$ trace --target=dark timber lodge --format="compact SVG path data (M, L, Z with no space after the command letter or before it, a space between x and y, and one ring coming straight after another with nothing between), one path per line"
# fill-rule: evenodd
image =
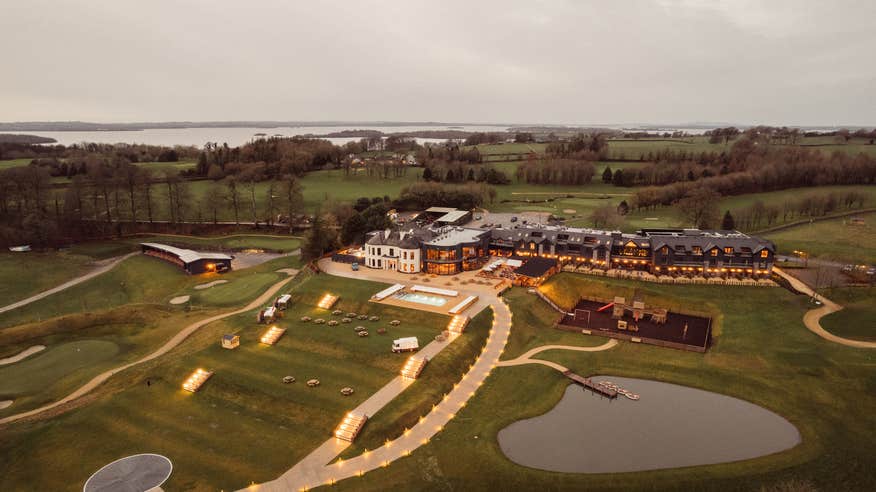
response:
M201 252L155 243L141 243L142 253L148 256L156 257L177 265L189 274L198 274L212 272L224 272L231 269L231 265L232 257L223 253Z
M658 275L732 278L762 278L770 276L775 256L775 245L770 241L735 231L684 229L643 229L634 234L550 225L529 225L516 228L474 229L455 226L419 228L397 231L375 231L369 234L364 249L364 266L410 273L452 274L482 268L491 257L513 257L525 261L530 258L545 258L555 260L560 265L586 265L593 269L639 271Z

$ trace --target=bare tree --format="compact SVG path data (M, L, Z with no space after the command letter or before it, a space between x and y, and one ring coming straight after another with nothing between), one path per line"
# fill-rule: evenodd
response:
M235 225L240 225L239 217L240 205L240 193L236 176L228 176L225 180L225 185L227 189L226 198L231 205L234 214Z

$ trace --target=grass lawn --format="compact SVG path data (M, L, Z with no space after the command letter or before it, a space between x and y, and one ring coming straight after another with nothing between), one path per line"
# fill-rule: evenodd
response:
M297 237L274 235L238 234L225 236L203 237L187 236L167 234L153 234L124 239L137 244L144 242L152 242L180 244L188 248L201 249L216 248L237 250L248 249L262 249L280 252L290 252L300 248L302 242L301 238Z
M93 402L48 421L16 424L3 430L0 451L6 458L0 464L6 486L12 489L79 490L87 476L104 464L125 455L146 450L166 455L174 462L174 473L164 488L168 490L232 490L256 482L273 479L329 437L344 413L371 395L397 374L407 356L390 352L391 339L403 336L418 336L425 343L446 325L446 316L368 302L369 297L386 285L321 275L309 277L290 288L293 300L285 318L277 324L289 329L276 346L268 347L256 342L266 327L255 323L252 311L205 326L165 357L119 374L100 388ZM300 322L299 316L332 318L329 312L313 307L324 292L340 294L339 309L381 316L380 322L363 321L334 327ZM198 366L216 373L197 394L190 394L180 389L181 382ZM232 352L221 348L218 341L224 332L241 335L241 346ZM370 337L357 337L352 328L357 324L375 328ZM338 389L349 385L357 391L350 397L341 396ZM321 386L311 389L304 384L309 378L320 378ZM48 463L53 463L53 474L37 473ZM286 374L298 378L294 384L281 383ZM398 328L387 325L390 319L403 320ZM389 329L386 335L375 334L379 325Z
M185 170L194 169L197 164L195 160L183 160L176 162L139 162L134 165L136 165L157 174L163 173L167 171L174 171L181 172Z
M15 405L0 411L0 415L9 415L37 407L63 397L102 371L136 359L152 351L186 325L209 314L202 311L189 313L153 305L122 306L113 310L68 315L45 321L21 325L0 330L0 354L11 355L34 345L45 345L46 349L18 363L0 367L0 399L15 399Z
M15 310L0 314L0 327L48 319L61 315L106 309L132 303L163 303L166 297L190 284L192 279L177 267L159 259L142 256L136 256L126 260L108 272L58 293Z
M432 405L439 403L443 397L453 389L453 385L458 382L480 354L489 335L493 318L492 310L487 308L472 319L461 337L457 339L430 361L415 383L376 414L371 416L354 444L341 454L341 458L355 457L365 450L382 446L387 439L393 440L415 425L421 417L431 411Z
M733 141L726 145L724 143L712 144L708 142L708 137L698 136L674 139L670 138L638 139L608 139L608 150L610 158L639 160L643 154L646 160L649 152L655 153L665 150L682 151L699 153L704 152L717 152L728 151L732 147Z
M55 253L28 252L22 253L1 252L0 257L0 306L4 306L51 288L85 273L90 270L90 264L94 258L81 254L59 252Z
M24 159L20 159L0 160L0 170L7 169L15 167L20 167L29 165L33 158L26 158Z
M867 341L876 341L876 291L872 287L866 288L831 289L825 292L825 296L834 301L842 304L845 308L838 312L829 315L821 319L821 325L830 332L841 337Z
M759 200L765 204L781 207L785 202L798 200L803 197L810 195L823 195L832 192L838 192L855 191L867 194L869 199L865 206L873 206L876 202L876 186L852 185L854 186L825 186L802 188L794 188L780 191L766 192L724 197L719 201L719 207L722 217L725 210L730 210L732 214L738 216L743 209L752 205ZM627 215L623 229L631 231L645 227L679 227L686 226L676 207L662 207L652 210L643 210L633 211ZM787 222L801 221L801 216L788 217ZM770 226L780 225L784 222L783 217L779 216L776 222ZM768 227L765 223L760 227Z
M703 286L669 286L599 279L573 274L559 274L545 285L547 292L567 292L560 300L578 297L569 289L607 294L638 289L650 303L704 310L703 305L720 310L724 328L714 347L705 355L622 342L616 349L597 353L547 351L538 356L567 366L581 374L599 373L660 380L722 393L761 405L789 419L801 431L803 443L788 451L742 462L658 471L617 474L578 474L545 472L516 465L502 455L496 439L497 432L516 420L544 414L560 400L568 382L552 369L535 365L501 368L495 371L465 408L430 443L384 469L338 483L336 487L343 490L377 490L423 488L453 490L554 490L561 489L668 490L753 490L796 481L823 490L871 490L876 487L875 458L871 451L876 421L870 409L876 405L876 377L869 352L828 343L806 330L801 321L807 301L782 289ZM531 305L533 297L515 290L507 295L515 316L509 347L519 352L529 346L533 337L550 330L549 321L529 321L518 331L518 322ZM598 345L607 339L595 337Z
M261 249L278 252L291 252L301 247L301 238L291 236L248 234L238 234L223 236L191 236L171 234L144 234L120 239L95 241L73 244L70 249L70 253L98 258L108 258L139 250L139 243L147 242L169 243L190 249L201 250L217 249L226 250Z
M789 254L796 250L807 251L812 257L821 257L858 264L871 264L876 263L876 213L859 215L867 222L863 225L850 225L847 217L806 224L767 234L764 236L776 243L780 253Z

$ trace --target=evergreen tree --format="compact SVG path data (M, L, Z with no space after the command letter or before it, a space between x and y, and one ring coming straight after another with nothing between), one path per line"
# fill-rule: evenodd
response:
M612 183L616 186L623 186L624 178L623 174L622 169L619 169L614 172Z
M735 230L735 221L732 215L729 210L726 210L722 220L721 228L724 230Z
M425 167L425 168L422 174L422 179L425 181L430 181L433 179L433 175L432 171L430 167ZM431 149L430 147L430 151L431 153Z
M612 183L613 176L613 172L610 167L611 166L607 166L604 171L602 177L602 179L603 183L608 184Z
M467 181L474 181L475 179L475 175L473 167L468 170Z
M343 224L341 232L341 240L343 244L353 244L361 242L362 239L367 231L367 225L365 219L360 213L356 212L350 216L348 220Z
M617 209L617 213L620 215L627 215L629 212L629 206L625 199L618 205Z
M317 210L314 215L310 230L306 233L304 242L301 249L303 258L308 261L318 259L325 253L334 249L337 245L337 233L330 228L325 226L320 210Z

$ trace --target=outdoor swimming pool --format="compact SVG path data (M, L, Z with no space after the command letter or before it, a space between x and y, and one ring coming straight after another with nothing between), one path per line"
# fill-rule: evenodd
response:
M438 307L445 305L447 303L447 299L439 296L419 293L410 293L404 292L396 295L396 298L400 300L421 304Z

